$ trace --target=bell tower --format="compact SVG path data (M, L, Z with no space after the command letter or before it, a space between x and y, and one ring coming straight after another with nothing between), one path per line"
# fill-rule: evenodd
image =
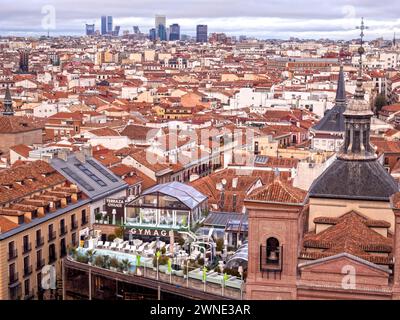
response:
M357 28L361 29L360 39L361 37L361 44L358 50L360 56L359 61L359 67L355 93L354 98L350 100L344 113L343 113L345 121L345 137L344 142L338 155L338 158L344 160L376 160L376 154L374 148L370 142L370 133L371 119L373 113L368 103L364 98L365 92L363 87L362 66L362 60L365 50L363 46L364 30L368 28L364 25L364 21L362 18L361 26Z
M307 192L292 186L276 177L274 181L270 184L254 190L245 201L249 216L248 250L248 274L246 284L246 299L266 300L283 299L297 299L297 291L296 287L298 256L307 208Z
M13 108L12 105L12 100L8 84L7 86L5 96L3 102L3 110L2 114L5 116L13 116L14 114Z

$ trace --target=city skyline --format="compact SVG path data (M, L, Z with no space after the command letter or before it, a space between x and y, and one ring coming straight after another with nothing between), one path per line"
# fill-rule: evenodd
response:
M209 33L218 32L224 32L233 36L244 35L261 39L287 39L291 37L296 37L304 39L314 39L327 38L335 40L341 39L345 40L354 39L354 29L361 16L365 17L370 28L367 40L383 36L390 40L395 32L400 33L400 22L397 18L400 9L400 5L394 4L390 6L367 1L362 6L356 6L357 1L337 1L333 4L326 4L311 0L301 6L287 1L265 3L258 1L247 2L246 7L241 6L241 1L226 2L222 0L212 4L207 1L200 2L194 1L188 3L177 0L166 4L149 1L145 5L132 1L116 0L111 7L102 1L97 1L95 8L92 1L79 2L79 12L73 10L75 1L38 1L33 5L21 5L21 1L16 5L9 0L5 0L5 8L0 14L0 36L38 36L45 35L49 31L51 35L66 35L79 36L85 33L85 24L96 24L96 31L101 29L100 16L105 15L113 15L115 25L121 25L121 30L131 30L133 25L138 25L143 30L148 30L154 26L154 16L158 14L167 16L167 25L178 23L181 28L181 34L196 35L196 25L208 24ZM56 24L47 29L42 26L43 19L48 15L49 11L54 10ZM211 6L214 10L205 10Z

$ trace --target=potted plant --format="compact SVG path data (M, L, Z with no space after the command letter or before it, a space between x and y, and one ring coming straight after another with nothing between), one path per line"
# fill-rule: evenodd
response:
M124 274L128 273L128 272L130 269L132 265L132 263L127 259L123 259L122 262L122 269L123 273L126 273Z
M118 271L117 270L119 266L119 262L117 258L114 257L110 259L110 270L114 271Z
M102 218L102 217L101 213L96 213L95 216L95 221L96 223L100 223L100 221Z
M88 257L88 264L91 265L92 265L93 259L93 257L96 251L92 249L91 249L87 251L86 254Z
M98 267L104 268L104 260L103 256L99 255L95 257L94 261L94 265Z
M111 261L110 256L106 255L104 256L103 257L103 268L110 269L110 267Z
M73 257L75 259L77 255L77 249L74 247L69 247L69 255Z
M88 262L88 257L85 255L81 255L80 253L78 256L77 254L76 261L78 262L87 264Z

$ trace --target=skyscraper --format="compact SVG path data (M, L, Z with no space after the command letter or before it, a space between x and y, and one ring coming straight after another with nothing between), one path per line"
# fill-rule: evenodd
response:
M86 34L87 36L91 36L95 34L95 24L86 24Z
M207 25L197 25L196 30L196 42L201 42L203 43L208 41L208 29Z
M179 24L173 24L169 26L170 31L169 40L172 41L180 40L180 28Z
M156 28L157 32L157 38L161 41L166 41L167 39L167 31L165 27L165 25L161 24L159 24L157 30Z
M101 35L103 35L107 34L107 18L106 16L102 16L101 19Z
M166 28L166 16L164 15L156 15L155 18L155 28L156 28L161 24L165 26Z
M166 16L164 15L156 15L155 18L155 22L156 36L159 40L164 41L168 40L167 39L166 28Z
M139 34L140 32L139 26L133 26L134 35L135 34Z
M112 34L113 30L113 18L112 16L108 16L107 19L107 32L108 34Z
M28 73L29 71L29 52L26 50L22 50L21 52L20 50L20 54L19 71L22 73Z
M115 26L115 30L113 32L114 37L115 36L119 36L120 28L120 26Z
M151 41L155 41L157 37L157 33L155 28L153 28L149 30L149 38Z

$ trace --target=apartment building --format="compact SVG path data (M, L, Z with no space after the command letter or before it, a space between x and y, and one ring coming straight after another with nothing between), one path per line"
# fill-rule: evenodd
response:
M0 300L7 299L11 300L43 298L42 279L42 268L47 265L55 266L55 277L51 280L61 279L61 260L67 253L68 248L77 246L82 235L88 232L90 223L89 216L89 200L76 185L69 182L46 162L42 161L35 161L10 169L5 170L0 173Z

